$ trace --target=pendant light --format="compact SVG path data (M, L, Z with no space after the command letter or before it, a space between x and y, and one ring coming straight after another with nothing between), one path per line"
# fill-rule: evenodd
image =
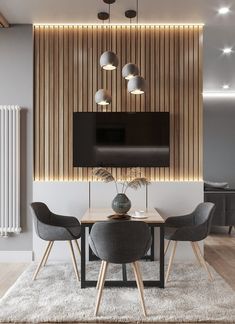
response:
M130 93L135 95L142 94L145 92L146 88L146 82L144 78L139 75L132 77L128 82L127 88ZM139 10L138 5L138 0L136 0L137 22L137 33L138 31L138 14ZM139 54L139 58L140 57L140 53L138 53L138 48L137 49L137 54ZM137 40L138 38L138 33L137 35ZM140 51L141 49L139 45Z
M127 80L129 80L135 76L137 76L139 73L139 69L137 65L133 63L128 63L123 67L122 72L122 76ZM131 23L131 19L135 18L136 16L136 11L134 10L128 10L126 11L125 12L125 17L130 19L130 25ZM130 42L130 46L131 46L132 42ZM131 48L130 47L130 52L131 52Z
M95 94L95 102L99 105L105 106L110 104L112 99L110 94L107 90L103 89L99 89ZM98 19L103 21L103 24L105 20L109 19L109 13L105 12L99 12L97 16L98 16ZM102 75L101 76L102 78Z
M112 51L110 50L103 52L100 58L100 65L102 69L107 70L114 70L117 68L118 64L118 60L117 55ZM114 3L117 0L103 0L105 3L109 5L109 48L111 44L110 25L110 5Z
M110 94L107 90L103 89L100 89L96 92L95 97L95 102L99 105L109 105L111 103L112 99L111 95Z
M127 89L128 87L128 92L132 93L130 94L135 94L135 95L139 94L143 94L145 92L146 88L146 83L144 78L140 76L136 76L132 78L128 81Z

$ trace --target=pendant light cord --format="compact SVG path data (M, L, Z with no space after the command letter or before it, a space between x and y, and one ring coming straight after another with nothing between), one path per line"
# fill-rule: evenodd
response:
M108 38L109 36L108 43L108 48L111 52L111 38L110 23L111 22L110 15L110 2L109 4L109 33Z
M139 62L138 61L140 56L138 55L142 53L139 52L138 44L139 46L139 29L138 25L139 21L139 4L138 0L136 0L136 10L137 14L136 19L137 26L136 29L137 27L136 34L136 41L137 51L136 64L140 66Z

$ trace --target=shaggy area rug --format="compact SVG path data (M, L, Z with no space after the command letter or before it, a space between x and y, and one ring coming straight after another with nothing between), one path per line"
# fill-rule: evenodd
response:
M137 323L148 322L182 322L186 323L199 322L235 323L235 293L221 277L211 269L215 279L211 284L204 270L195 264L184 265L174 264L170 280L165 289L153 288L145 288L145 299L148 317L144 317L141 310L137 288L105 288L98 317L93 316L97 292L95 288L80 289L80 284L76 281L72 266L68 264L49 264L40 272L36 281L32 282L32 276L36 266L34 263L21 275L17 281L0 301L0 322L104 322L133 322ZM144 279L152 279L158 275L158 262L142 262L141 267ZM97 278L100 262L90 262L87 266L87 275L89 279ZM121 266L111 264L108 270L107 279L114 279L121 278ZM127 266L128 279L134 278L131 267Z

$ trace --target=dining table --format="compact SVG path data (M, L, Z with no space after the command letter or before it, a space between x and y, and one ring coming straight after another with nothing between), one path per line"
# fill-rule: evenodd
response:
M154 228L160 228L159 243L159 277L149 280L143 280L144 287L155 287L164 288L164 226L165 220L155 208L150 208L143 211L139 217L135 215L135 209L129 211L127 215L134 216L129 218L132 221L141 221L146 223L149 227L151 231L152 240L151 247L149 253L143 258L147 261L154 261L155 247L158 244L155 240L155 233ZM89 246L89 253L86 252L87 244L87 237L93 225L97 222L111 221L109 216L114 214L111 208L90 208L86 210L83 216L80 220L81 226L81 288L91 287L95 287L97 283L97 280L88 280L86 277L87 259L91 260L98 260L93 254L93 259L92 257L92 252ZM126 265L123 263L122 268L123 277L122 280L105 280L105 286L110 287L135 287L137 283L133 280L128 280L126 272ZM89 257L87 258L87 253Z

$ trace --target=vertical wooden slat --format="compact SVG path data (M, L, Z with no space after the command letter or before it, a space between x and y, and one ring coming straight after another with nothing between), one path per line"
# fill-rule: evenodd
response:
M108 109L113 112L124 111L170 111L170 142L171 147L170 168L141 168L142 175L146 175L152 180L183 180L202 180L202 31L202 27L194 26L111 26L111 43L109 43L109 29L104 26L100 27L94 26L38 26L34 28L35 100L35 139L34 162L34 180L89 180L92 176L90 168L73 168L72 139L72 120L74 111L102 111L94 102L94 94L100 88L106 88L112 92L112 104ZM135 63L139 66L142 76L147 80L147 89L145 95L135 96L127 93L127 81L122 78L121 73L122 66L129 62ZM99 58L103 51L108 49L113 50L118 55L119 61L118 69L114 71L102 71L99 65ZM125 168L112 168L111 171L120 179L124 179L128 174Z
M45 59L44 71L45 75L44 84L44 88L45 86L44 92L45 96L44 97L45 101L44 102L45 116L44 120L45 133L44 151L45 150L44 158L45 176L45 180L48 181L49 179L49 162L50 158L49 149L49 31L48 26L45 26L45 53L44 61Z
M175 85L176 87L175 80L175 60L174 62L175 54L175 50L174 46L175 34L174 28L175 27L171 26L169 32L169 55L168 66L169 64L168 73L168 77L169 95L169 99L168 103L169 107L168 109L170 113L170 129L171 129L174 136L170 136L170 167L168 170L168 179L173 182L174 178L176 165L175 164L175 140L176 142L177 138L175 135L175 117L174 110L176 109L175 100ZM167 95L167 90L166 93Z
M63 139L64 143L64 150L63 154L64 166L64 180L67 181L69 176L69 171L68 173L69 165L69 148L68 150L69 142L69 138L70 134L69 127L69 26L65 26L64 29L64 59L63 63L64 73L64 85L63 89L64 103L63 116L64 114L64 135Z
M194 52L193 57L194 55L194 69L193 73L194 79L193 85L194 89L194 114L193 118L194 122L194 128L193 126L194 132L194 144L193 148L194 152L194 157L193 161L194 163L193 178L195 181L199 180L198 174L199 158L199 153L198 155L199 149L199 117L198 107L199 101L198 94L199 84L199 80L198 75L199 77L198 64L198 52L199 48L198 39L198 27L194 27L194 32L193 43Z
M73 94L74 84L73 86L74 80L75 63L74 60L74 30L73 26L69 26L69 30L68 49L68 97L69 95L68 102L68 143L67 141L68 149L68 180L73 180L73 111L75 110L74 105L74 98Z
M54 162L53 160L54 168L54 180L59 180L59 34L58 27L56 27L53 32L54 48L54 69L53 73L54 77L54 113L55 111L54 118L54 132L53 130L54 136Z
M179 152L180 157L179 162L179 180L182 181L184 180L184 31L183 26L180 26L179 37L179 94L180 92L179 99L179 135L180 139Z
M180 50L179 45L179 26L175 26L174 29L175 32L174 37L174 59L173 63L174 67L174 101L173 105L172 110L174 113L174 161L175 159L174 166L174 175L173 179L179 179L179 175L180 175L179 171L180 147L180 109L179 105L180 93L179 94L180 86L179 78L180 74L179 72L180 68L179 51Z
M64 33L63 28L61 25L59 28L59 127L58 125L59 133L59 160L58 158L59 164L59 177L58 175L59 180L64 180L64 89L64 37Z
M74 46L73 51L74 72L73 77L73 98L74 108L73 106L74 112L78 112L78 70L78 27L76 26L74 26L73 35L73 42ZM75 180L79 179L78 174L78 169L79 168L75 167L73 169L73 180ZM71 162L73 165L73 160ZM73 147L73 142L72 145Z
M188 126L189 128L189 180L193 180L194 174L193 170L194 150L193 151L194 143L194 101L195 91L193 79L194 73L194 56L193 58L194 52L194 47L193 36L194 38L193 31L193 26L190 26L189 29L189 81L188 79L189 87L189 110L188 108L189 114Z
M203 66L202 59L203 39L202 26L197 27L199 28L200 32L198 36L199 47L198 52L198 76L199 80L198 93L199 102L198 107L198 114L199 132L198 137L199 141L198 158L198 174L199 180L202 180L203 176L203 145L202 140L203 142L203 110L202 112L203 102L202 94L203 86Z
M55 69L54 64L54 43L53 30L53 26L50 26L49 31L49 169L48 180L52 181L55 180L54 177L55 172L54 171L54 163L55 159L54 154L54 141L55 143L54 134L54 129L55 129L54 125L55 117L54 119L55 112L54 91L55 87L54 82L54 73Z
M184 178L185 180L189 180L189 32L188 28L186 29L184 33Z
M40 102L39 115L39 130L40 128L39 144L40 148L39 149L40 154L39 155L39 180L45 180L45 159L44 161L45 153L45 129L44 125L45 111L45 95L44 91L45 79L44 75L45 73L45 48L44 43L45 39L44 32L44 28L43 26L39 35L40 44L39 45L40 49L39 68L39 98Z
M38 27L35 27L34 40L34 62L35 66L34 73L35 95L35 111L34 124L35 136L34 155L34 180L39 180L40 178L40 81L39 83L40 77L40 33L37 31Z

